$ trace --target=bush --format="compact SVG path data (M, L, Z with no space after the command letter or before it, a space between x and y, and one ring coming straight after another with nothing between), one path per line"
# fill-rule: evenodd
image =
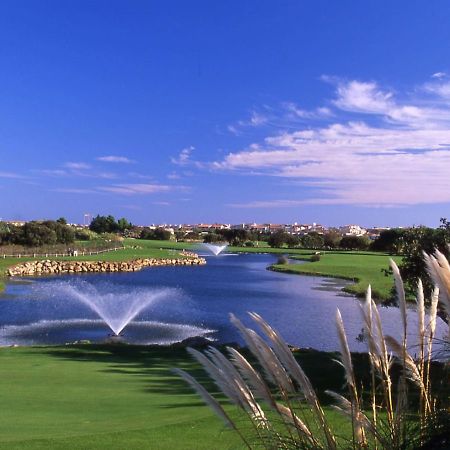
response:
M141 232L139 237L140 239L149 240L170 240L172 236L172 234L168 231L162 228L151 229L149 228L144 228Z
M315 254L310 257L310 261L312 262L316 262L320 261L321 257L322 256L318 253Z
M284 265L289 264L289 260L288 259L285 255L282 255L278 257L277 264L279 264Z
M255 243L252 241L246 241L244 245L246 246L244 247L255 247Z

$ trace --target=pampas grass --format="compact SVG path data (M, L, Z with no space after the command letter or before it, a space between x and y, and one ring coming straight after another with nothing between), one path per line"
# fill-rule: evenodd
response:
M435 392L431 379L433 347L435 340L437 310L440 303L448 325L450 307L450 264L440 252L425 256L427 269L436 286L431 299L427 319L422 283L418 282L416 302L418 320L416 344L418 351L412 355L407 345L407 321L405 292L398 267L391 260L402 324L402 336L400 340L384 334L378 307L372 299L370 285L364 302L360 306L370 367L370 409L363 409L362 390L358 386L341 311L336 312L337 335L340 348L340 363L344 368L347 396L331 391L325 391L335 403L332 407L349 419L352 427L352 434L349 445L353 449L372 449L399 450L423 444L442 410L443 399ZM291 350L280 334L256 313L250 313L250 317L262 331L262 336L252 329L245 327L239 319L231 314L231 321L239 330L255 362L249 360L242 352L230 347L226 347L226 354L211 346L203 353L189 348L190 354L199 362L228 400L243 412L240 420L232 419L218 401L205 390L193 377L179 369L174 370L189 383L224 422L238 433L248 448L295 448L336 450L342 441L337 430L332 429L312 384ZM409 396L414 394L421 398L417 408ZM418 439L411 435L412 425L418 425ZM395 377L394 364L400 367L400 375Z

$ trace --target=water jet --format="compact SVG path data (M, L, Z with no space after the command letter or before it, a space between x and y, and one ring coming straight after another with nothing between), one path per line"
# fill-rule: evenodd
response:
M211 253L216 256L217 256L222 252L228 247L228 244L224 243L216 244L208 243L204 243L203 242L202 247L206 249Z

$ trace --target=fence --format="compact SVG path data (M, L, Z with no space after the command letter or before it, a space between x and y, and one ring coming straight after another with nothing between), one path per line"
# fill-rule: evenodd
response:
M53 257L78 256L93 255L97 255L103 253L120 250L124 248L123 246L121 247L117 247L99 250L94 251L82 250L75 249L71 251L67 252L51 253L38 253L24 254L20 253L12 254L0 254L0 258L4 258L3 259L12 257L13 258L35 258L46 257L44 258Z

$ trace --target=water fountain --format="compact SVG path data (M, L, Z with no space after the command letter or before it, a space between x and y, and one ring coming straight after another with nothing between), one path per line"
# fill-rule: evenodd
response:
M28 299L11 300L22 313L17 310L17 320L0 326L0 345L39 345L73 343L82 341L91 342L116 342L124 340L129 343L145 345L153 344L168 345L195 337L207 338L214 330L186 323L176 323L167 320L177 316L179 310L183 310L189 300L179 288L139 286L98 281L91 282L92 277L89 281L77 279L63 280L54 280L32 283ZM154 320L148 320L149 314Z
M154 289L138 294L131 292L105 292L98 289L95 286L85 283L82 289L75 285L67 282L62 288L63 293L68 297L74 298L87 306L99 316L108 326L111 329L115 336L119 336L126 326L142 311L149 306L161 300L177 295L177 290L172 288L166 288Z
M211 253L216 256L217 256L222 252L228 247L228 244L224 244L222 243L220 244L204 243L203 242L202 247L206 249Z

